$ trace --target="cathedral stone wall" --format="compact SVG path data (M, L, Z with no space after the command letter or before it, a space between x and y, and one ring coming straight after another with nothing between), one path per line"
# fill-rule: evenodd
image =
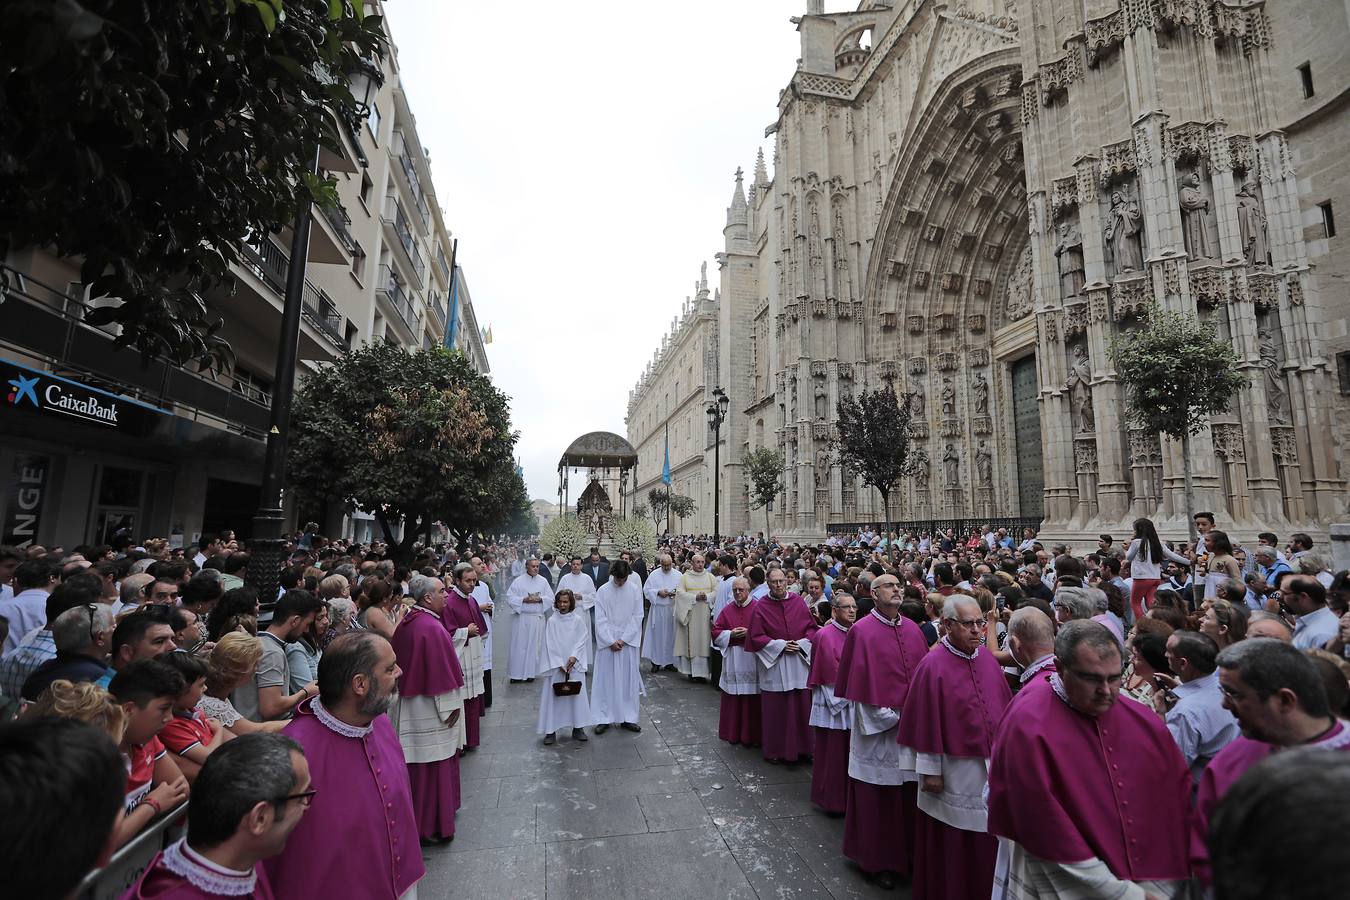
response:
M1337 381L1337 352L1350 350L1344 254L1325 226L1327 202L1347 221L1344 98L1350 81L1345 10L1314 2L1234 5L1220 0L1124 0L881 4L868 1L851 11L802 16L800 65L780 97L771 175L761 159L746 195L739 172L721 253L720 368L735 418L722 458L730 495L745 494L737 465L746 448L775 445L786 455L785 493L775 507L774 531L803 537L822 534L830 523L883 519L877 498L832 460L833 412L839 397L882 382L916 395L921 408L915 438L923 465L892 501L898 519L1043 515L1049 535L1126 529L1134 516L1151 515L1171 534L1184 532L1180 446L1129 427L1108 348L1113 336L1140 325L1152 305L1199 314L1232 340L1250 380L1238 402L1192 442L1198 503L1236 533L1303 528L1319 532L1344 513L1345 484L1338 460L1347 403ZM723 532L757 527L739 503L726 511ZM1317 87L1312 98L1303 97L1305 63Z

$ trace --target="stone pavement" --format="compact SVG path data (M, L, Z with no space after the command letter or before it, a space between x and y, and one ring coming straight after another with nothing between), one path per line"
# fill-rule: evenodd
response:
M553 747L544 747L535 731L541 683L509 685L505 676L509 616L502 614L494 637L494 705L483 719L482 746L461 761L463 800L453 844L423 850L429 872L419 886L420 900L492 898L555 900L656 897L664 899L908 897L906 889L886 893L870 886L840 854L843 821L818 812L809 801L810 767L767 765L757 751L730 746L717 739L718 693L712 686L689 683L672 671L652 676L642 664L648 694L642 703L641 735L615 728L582 744L561 736Z

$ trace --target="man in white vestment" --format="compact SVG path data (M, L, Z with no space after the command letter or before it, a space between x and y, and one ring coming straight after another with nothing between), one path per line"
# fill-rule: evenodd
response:
M674 668L677 662L674 652L675 638L675 621L673 611L674 602L679 591L682 573L674 568L671 556L666 552L658 555L659 568L649 574L643 592L650 605L644 634L642 640L641 657L650 661L653 673L664 667Z
M513 614L508 664L508 676L511 682L533 681L537 673L537 664L544 631L545 617L553 602L554 592L547 580L539 573L539 559L531 558L526 562L525 571L512 582L507 594L507 602Z
M711 642L711 609L717 585L715 576L705 568L705 556L696 552L691 558L691 568L682 574L677 591L674 608L674 626L675 632L674 651L678 671L692 679L707 680L709 673L709 657Z
M594 658L594 650L592 638L593 632L593 612L596 589L592 578L583 571L583 559L579 556L573 556L570 561L569 570L559 578L557 590L570 589L576 599L577 613L587 624L586 654L582 659L589 670Z
M489 709L492 704L492 683L491 679L492 657L493 603L491 589L487 582L490 577L486 565L480 557L473 557L471 561L478 576L477 582L472 594L482 613L487 627L486 631L482 636L484 707Z
M595 602L596 659L593 672L591 706L597 735L603 734L614 723L627 730L639 733L639 698L646 694L639 672L638 641L641 633L642 613L642 594L638 578L633 575L628 564L621 559L610 566L610 580L597 591Z

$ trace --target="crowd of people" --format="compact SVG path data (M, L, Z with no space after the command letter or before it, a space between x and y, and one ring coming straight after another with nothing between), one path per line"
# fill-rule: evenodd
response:
M771 764L811 766L811 802L844 822L841 853L880 888L908 881L916 897L1180 897L1193 890L1220 897L1339 896L1339 879L1312 842L1286 839L1313 815L1343 821L1333 789L1347 782L1350 758L1320 751L1350 748L1349 572L1334 572L1306 533L1240 547L1201 513L1196 544L1164 544L1147 518L1123 541L1101 534L1092 553L986 527L971 535L861 532L810 545L753 538L667 537L650 568L639 552L554 558L525 542L493 542L464 557L449 547L418 548L408 566L393 561L386 547L298 537L276 593L261 602L249 579L249 553L227 532L177 554L160 541L119 547L0 549L0 628L7 626L1 670L0 798L25 836L4 842L18 896L60 897L142 831L187 806L187 833L161 852L127 896L415 896L424 847L454 840L461 759L480 745L480 719L492 702L492 628L509 628L508 681L539 684L538 732L544 745L640 728L645 674L720 693L719 738L758 750Z

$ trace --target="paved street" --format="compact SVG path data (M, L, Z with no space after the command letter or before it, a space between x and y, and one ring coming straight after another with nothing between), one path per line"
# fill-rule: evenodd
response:
M483 723L482 747L462 760L463 796L455 841L447 847L424 850L429 872L418 888L420 898L543 898L648 897L717 899L744 898L906 897L905 891L883 892L869 886L839 854L843 823L814 809L809 800L810 768L768 765L756 752L726 745L717 739L718 693L713 687L685 683L674 671L644 676L648 692L642 707L641 735L614 729L581 745L564 738L545 748L534 731L540 684L507 685L508 615L494 634L495 699Z

